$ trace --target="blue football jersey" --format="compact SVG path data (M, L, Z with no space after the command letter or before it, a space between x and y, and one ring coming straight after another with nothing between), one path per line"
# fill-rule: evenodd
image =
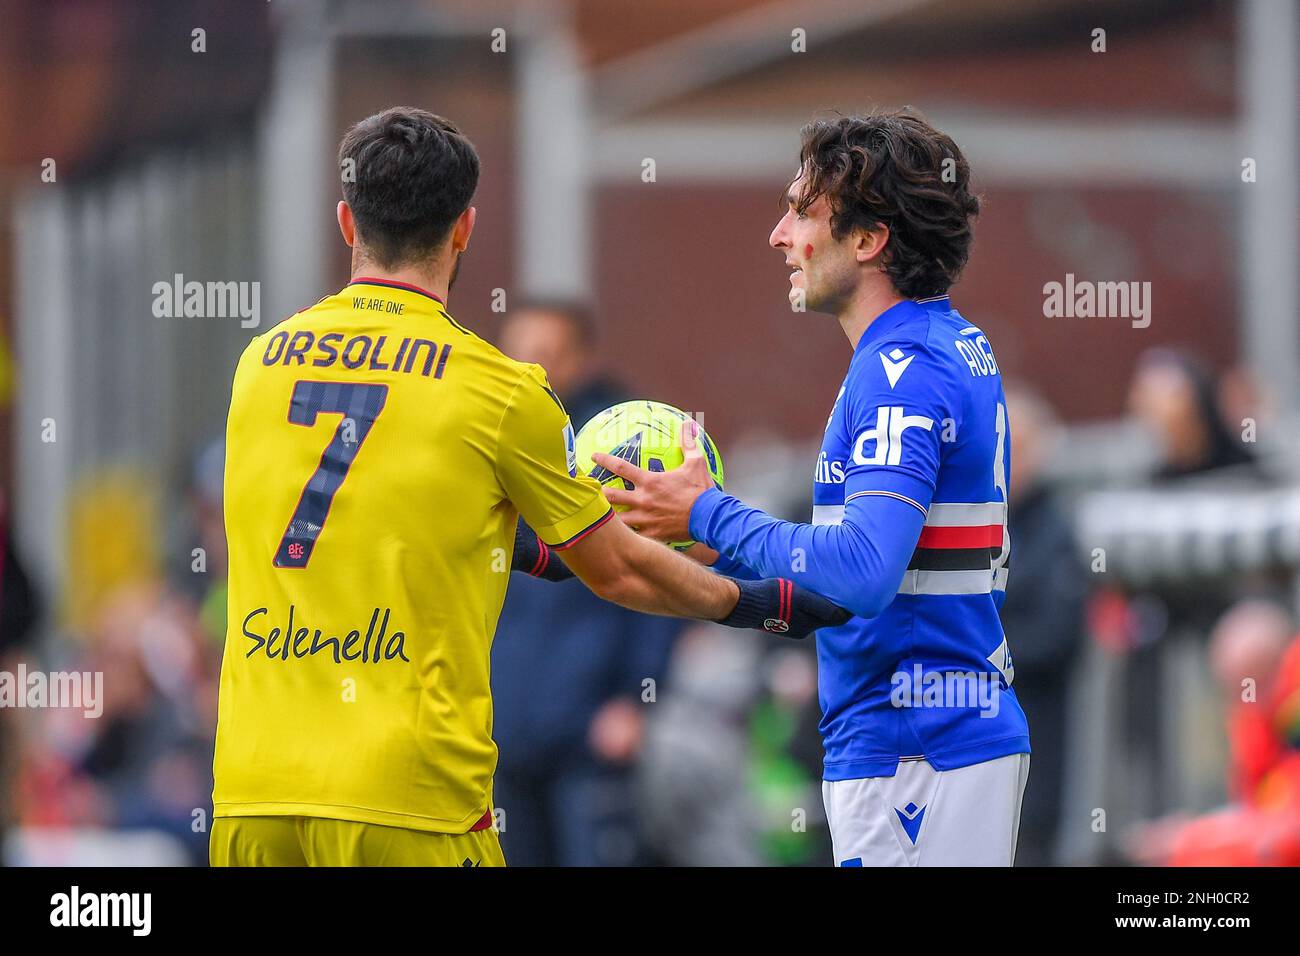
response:
M830 416L815 469L811 526L777 521L717 491L705 492L691 513L692 535L763 575L789 576L856 613L843 627L818 631L819 688L827 781L893 775L900 760L924 758L940 771L1030 750L1027 723L1011 689L1015 669L998 614L1007 582L1010 542L1006 524L1010 459L1008 423L1000 373L986 335L956 312L946 296L899 303L878 316L859 340Z

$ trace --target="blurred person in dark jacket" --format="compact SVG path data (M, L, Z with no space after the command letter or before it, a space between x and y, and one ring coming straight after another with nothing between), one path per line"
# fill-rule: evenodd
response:
M1056 415L1040 396L1020 386L1008 385L1005 392L1012 437L1009 524L1015 563L1001 617L1014 658L1015 690L1033 730L1033 766L1024 796L1017 853L1017 865L1046 865L1052 863L1062 807L1068 738L1066 698L1082 638L1082 621L1087 582L1076 548L1072 527L1057 501L1054 491L1043 479L1043 469L1056 434Z
M492 648L492 684L495 707L494 736L501 753L494 783L494 805L504 816L501 838L512 865L626 865L646 862L636 817L632 772L641 748L645 710L656 700L681 621L638 614L597 598L577 580L553 583L513 574ZM629 397L621 388L599 374L594 356L593 323L587 310L574 302L537 302L510 310L500 329L498 343L511 358L543 365L576 430L596 413Z
M36 592L15 552L6 499L0 491L0 670L10 669L17 656L31 639L39 613L39 602ZM15 758L5 709L0 707L0 865L3 865L5 834L11 815L11 792Z
M1147 427L1160 443L1163 461L1153 478L1161 482L1232 469L1225 473L1253 477L1255 460L1243 441L1227 426L1220 403L1219 385L1213 375L1200 360L1183 351L1161 347L1147 350L1139 359L1128 395L1128 405L1132 414Z
M6 499L0 492L0 589L0 655L14 651L25 644L33 632L40 608L38 596L17 554L9 524Z
M1159 463L1150 476L1152 491L1198 488L1258 487L1267 483L1269 477L1243 436L1241 416L1250 408L1236 405L1232 422L1225 415L1221 382L1201 358L1184 349L1155 346L1140 355L1127 394L1128 412L1143 425L1160 450ZM1145 586L1126 599L1147 604L1149 624L1136 632L1123 668L1122 719L1130 779L1144 796L1138 812L1157 816L1178 807L1181 799L1176 780L1179 757L1162 742L1169 740L1169 700L1176 691L1170 685L1167 658L1181 642L1193 642L1195 653L1204 653L1204 636L1232 600L1233 589L1216 587L1203 580L1165 581ZM1267 402L1261 401L1257 414L1267 414ZM1238 382L1238 402L1244 397Z

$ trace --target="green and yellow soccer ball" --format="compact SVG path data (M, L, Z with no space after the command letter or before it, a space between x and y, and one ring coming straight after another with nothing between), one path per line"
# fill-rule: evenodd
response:
M680 466L685 461L680 439L682 423L691 418L684 412L667 404L645 400L635 400L612 406L597 414L585 424L576 436L575 451L579 473L589 475L605 486L633 489L633 485L617 475L594 464L592 453L604 452L648 471L668 471ZM697 442L703 454L710 475L717 489L723 489L724 475L722 457L710 436L701 428L697 436ZM671 547L681 551L690 547L694 541L672 542Z

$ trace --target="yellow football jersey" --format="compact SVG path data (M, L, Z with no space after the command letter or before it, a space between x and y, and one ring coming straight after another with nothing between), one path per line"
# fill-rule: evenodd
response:
M562 549L613 515L595 480L575 476L572 426L540 367L513 361L454 321L437 298L413 287L374 279L359 279L251 341L234 375L226 438L225 515L229 554L229 620L221 678L214 775L216 816L289 815L331 818L441 832L466 832L488 812L496 760L489 679L490 646L507 586L517 514L521 514L546 543Z

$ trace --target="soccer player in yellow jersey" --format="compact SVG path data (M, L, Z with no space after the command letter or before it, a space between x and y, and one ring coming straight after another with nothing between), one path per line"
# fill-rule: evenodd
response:
M503 865L492 821L492 779L496 761L489 680L490 647L512 563L541 574L554 552L597 594L633 609L803 635L846 619L846 612L785 580L733 581L638 535L615 519L595 479L575 474L572 425L540 366L516 363L455 321L446 309L447 295L474 226L478 157L452 123L419 109L393 109L364 120L346 133L339 155L345 201L338 204L338 225L352 252L352 282L252 340L234 374L226 440L225 515L230 558L229 621L220 688L210 860L216 865ZM515 533L521 515L533 532Z

